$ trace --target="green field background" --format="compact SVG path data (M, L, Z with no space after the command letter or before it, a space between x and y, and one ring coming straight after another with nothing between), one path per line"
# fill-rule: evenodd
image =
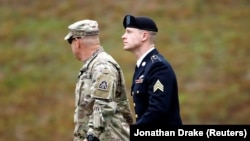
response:
M177 75L182 119L184 124L250 124L250 10L250 0L123 0L0 0L0 141L68 141L73 139L74 90L78 72L82 64L74 58L69 45L63 38L68 32L67 26L76 21L84 19L93 19L99 22L101 42L106 51L112 55L120 64L124 72L128 91L129 93L135 62L134 55L123 50L123 45L121 37L124 32L122 22L124 15L131 14L138 16L151 16L157 24L159 29L156 47L171 63Z

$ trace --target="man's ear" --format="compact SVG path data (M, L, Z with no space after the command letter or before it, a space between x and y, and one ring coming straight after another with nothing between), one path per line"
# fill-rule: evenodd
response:
M149 37L149 33L147 32L142 32L141 36L142 40L143 41L147 40Z

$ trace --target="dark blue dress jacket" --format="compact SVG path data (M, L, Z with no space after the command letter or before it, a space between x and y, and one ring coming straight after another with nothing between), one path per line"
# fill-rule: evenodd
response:
M157 126L176 125L181 125L182 123L179 104L178 93L177 79L175 73L170 64L155 48L143 59L139 67L135 71L134 75L131 89L131 93L133 97L136 117L136 121L135 125Z

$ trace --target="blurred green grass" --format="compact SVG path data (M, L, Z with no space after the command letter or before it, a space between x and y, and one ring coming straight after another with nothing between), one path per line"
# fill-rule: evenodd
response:
M71 52L70 46L63 39L68 31L67 26L75 21L88 18L98 20L101 31L100 35L103 47L119 62L124 71L128 90L129 91L135 62L135 58L130 52L124 52L121 37L124 31L122 21L125 14L130 13L134 15L145 15L154 18L159 27L159 31L156 46L171 63L177 74L182 115L184 124L249 124L250 88L250 72L249 57L250 47L249 42L250 32L249 28L250 22L250 2L246 0L188 0L159 0L151 1L147 0L129 1L102 0L98 2L89 0L63 1L58 0L50 1L46 0L40 1L36 0L32 1L26 0L0 0L0 76L0 140L16 140L20 141L49 140L71 140L73 131L74 91L77 75L82 63L75 60Z

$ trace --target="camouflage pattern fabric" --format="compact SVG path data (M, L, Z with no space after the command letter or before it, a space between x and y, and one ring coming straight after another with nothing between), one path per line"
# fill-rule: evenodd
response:
M103 48L101 48L95 52L91 58L84 62L84 64L80 71L78 78L75 91L75 108L74 121L75 125L74 134L74 141L82 141L87 135L91 133L102 141L129 141L129 125L133 123L131 116L128 100L126 94L126 90L124 78L123 73L118 64L111 56L104 52Z

